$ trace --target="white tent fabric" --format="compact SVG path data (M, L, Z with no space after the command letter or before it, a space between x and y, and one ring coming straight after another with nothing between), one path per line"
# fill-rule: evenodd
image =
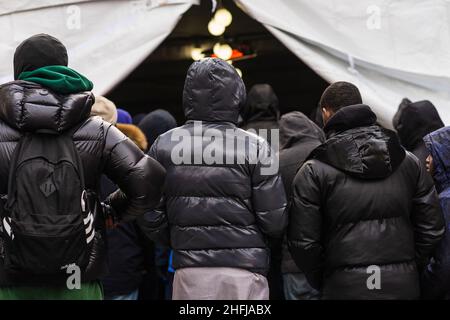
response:
M382 123L389 126L399 103L404 96L414 100L428 99L436 105L445 123L450 125L450 18L450 0L235 0L247 13L259 21L294 53L320 75L330 82L341 80L353 82L361 89L365 102L372 106ZM24 0L0 0L0 28L2 35L0 46L0 84L12 80L12 59L15 47L24 39L34 34L42 32L54 35L65 43L69 52L69 65L83 73L95 83L94 93L104 94L127 75L155 49L170 33L183 13L199 0L45 0L40 1Z
M414 101L427 99L434 103L445 123L450 125L450 1L445 0L278 0L234 0L242 9L261 23L303 61L325 79L330 82L342 80L355 83L360 89L363 95L363 100L372 107L383 124L391 127L391 120L402 98L407 97Z
M149 55L171 32L184 12L189 9L192 4L198 3L198 0L105 0L101 1L79 0L45 0L41 1L23 0L0 0L0 28L2 36L0 44L0 83L13 80L13 58L14 50L21 41L32 35L39 33L48 33L61 40L68 47L69 59L69 66L84 74L94 82L94 92L98 94L104 94L125 77Z

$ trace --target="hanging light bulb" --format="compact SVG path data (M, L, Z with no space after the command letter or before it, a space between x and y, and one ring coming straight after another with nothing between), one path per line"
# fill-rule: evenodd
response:
M193 48L191 51L191 56L194 61L198 61L204 58L205 56L206 55L201 52L204 51L200 48Z
M213 18L209 23L208 26L208 30L210 33L211 34L215 36L219 36L223 34L225 31L225 26L219 23Z
M233 53L233 51L230 45L226 44L217 43L213 48L213 51L215 55L219 58L223 60L229 60L231 57Z
M236 71L242 79L243 75L243 74L241 69L237 68L235 68Z
M226 9L224 8L220 8L222 9L217 10L215 14L214 19L218 23L224 26L224 27L228 27L232 22L232 14Z

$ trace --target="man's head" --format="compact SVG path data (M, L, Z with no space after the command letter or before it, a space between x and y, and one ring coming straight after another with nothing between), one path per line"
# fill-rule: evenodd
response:
M150 147L160 135L178 126L175 118L167 110L158 109L151 112L144 117L139 123L138 127L143 131L146 136L149 146Z
M39 68L47 66L57 65L68 66L68 57L66 48L58 39L46 34L37 34L23 41L16 49L14 56L14 79L17 80L20 74L25 71L32 71Z
M339 110L344 107L352 105L362 104L362 100L360 92L356 86L348 82L340 81L341 82L336 82L327 87L327 88L322 95L320 100L319 105L322 111L323 119L324 123L327 123L330 118Z
M279 102L278 98L275 93L272 87L268 84L255 84L248 93L246 103L242 111L242 116L245 122L249 122L261 120L267 120L278 121L280 117Z

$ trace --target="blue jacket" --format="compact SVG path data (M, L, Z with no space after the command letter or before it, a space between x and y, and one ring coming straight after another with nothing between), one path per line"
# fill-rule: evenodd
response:
M450 208L450 127L445 127L431 133L424 137L425 144L433 158L434 169L433 178L434 178L446 224L444 237L437 249L433 258L423 274L422 292L422 296L427 299L441 299L446 297L450 297Z

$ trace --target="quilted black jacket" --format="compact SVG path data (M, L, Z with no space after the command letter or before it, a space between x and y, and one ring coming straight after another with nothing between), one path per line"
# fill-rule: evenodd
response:
M267 142L256 136L236 127L240 108L245 101L245 86L231 65L217 59L207 59L193 64L188 72L184 90L183 103L185 114L188 120L184 126L172 130L160 136L153 145L149 154L160 162L168 170L164 192L164 214L168 219L171 246L174 250L173 263L175 269L187 267L231 267L245 269L266 275L269 266L270 254L266 241L266 236L281 236L287 221L285 192L281 179L277 172L264 175L260 162L251 164L244 148L235 148L225 145L225 141L233 141L238 145L238 141L248 144L259 142L260 151L269 149ZM185 162L176 164L173 160L173 153L180 148L180 136L189 146L187 151L194 159L213 146L224 159L236 150L235 156L245 158L245 162L224 163L205 163ZM209 139L201 139L208 131L218 133L223 139L215 139L213 144L208 144ZM198 148L191 141L200 143Z
M296 263L305 274L311 285L322 290L324 299L414 299L420 297L419 276L442 237L444 230L444 222L435 188L431 179L414 155L403 150L394 132L377 126L375 114L365 105L343 107L329 121L324 128L328 140L313 152L310 159L304 164L295 177L288 235L290 251ZM375 287L377 269L380 282L379 288ZM368 279L373 273L374 279Z
M66 95L61 95L34 83L23 81L15 81L0 86L0 194L7 194L10 160L22 132L45 132L60 133L72 128L76 129L73 139L82 161L86 188L94 194L98 194L98 190L101 174L104 173L119 186L122 191L115 194L111 197L112 207L120 205L127 218L138 216L153 208L159 201L165 174L165 170L156 161L145 155L129 139L113 126L98 117L89 117L94 98L93 94L88 92ZM105 255L105 245L102 233L103 219L96 219L98 231L95 237L90 263L82 279L86 281L97 279L103 270ZM12 284L10 280L3 270L3 259L0 259L0 285ZM99 213L99 202L94 196L93 203L94 211Z

